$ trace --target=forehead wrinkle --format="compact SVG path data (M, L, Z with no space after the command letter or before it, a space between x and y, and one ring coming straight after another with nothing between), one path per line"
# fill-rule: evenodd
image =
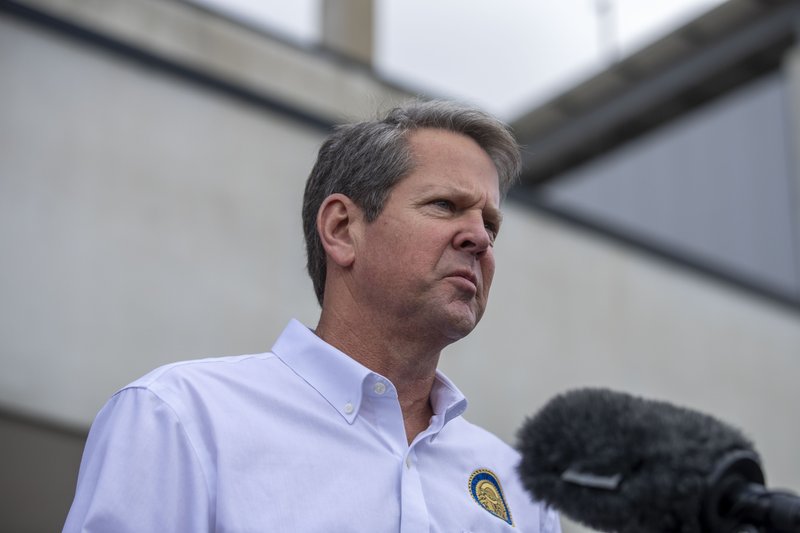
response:
M484 196L483 192L474 193L479 187L467 187L451 182L435 182L421 185L416 196L441 195L451 195L458 199L466 199L470 201L476 197L481 197L473 203L478 203L482 200ZM487 215L497 221L498 223L502 221L503 217L502 213L499 207L491 203L491 198L488 198L482 209Z
M462 199L481 198L476 201L480 201L484 196L484 192L477 186L468 186L450 181L434 182L421 184L419 188L419 194L424 195L432 193L439 194L448 193ZM486 199L491 201L491 198ZM488 201L486 206L489 206Z

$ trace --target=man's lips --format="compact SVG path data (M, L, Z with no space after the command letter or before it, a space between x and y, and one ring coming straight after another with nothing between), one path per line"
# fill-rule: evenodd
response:
M461 270L450 273L447 277L452 278L461 279L466 281L470 284L473 289L477 291L477 277L472 271L468 270Z

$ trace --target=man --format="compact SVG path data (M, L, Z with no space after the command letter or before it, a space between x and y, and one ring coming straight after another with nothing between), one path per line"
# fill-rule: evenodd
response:
M517 453L492 435L460 417L467 405L462 393L436 368L442 348L470 333L483 315L494 272L493 245L501 224L500 200L520 168L518 146L503 124L482 112L443 102L414 103L391 111L384 120L340 126L323 145L306 186L303 211L309 270L322 311L315 331L291 321L269 353L179 363L162 367L118 392L98 415L87 442L74 501L64 531L190 531L383 532L524 531L550 533L560 531L556 514L532 501L522 489L515 472Z

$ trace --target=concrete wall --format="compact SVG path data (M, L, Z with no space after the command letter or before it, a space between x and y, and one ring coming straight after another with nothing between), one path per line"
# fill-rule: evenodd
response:
M0 411L1 472L22 464L0 482L0 531L52 531L60 526L69 496L56 489L44 500L45 487L72 486L77 465L76 443L107 396L156 365L180 359L266 350L290 316L313 326L318 310L305 274L299 215L301 189L324 131L269 107L253 105L89 45L0 13L0 205ZM510 441L521 420L557 392L584 384L609 386L704 409L742 427L760 445L771 483L800 489L800 434L792 408L800 399L800 324L797 313L572 229L511 204L497 248L498 270L487 316L473 335L448 349L442 365L472 400L466 416ZM30 4L113 35L175 62L210 73L328 119L370 114L403 94L370 78L363 70L276 43L177 2L105 2L38 0ZM34 468L38 457L61 457L58 468ZM35 513L23 504L33 499L42 503ZM146 20L161 21L147 32Z
M5 370L0 377L0 402L9 407L78 425L88 425L103 400L137 374L170 360L214 354L264 350L291 314L311 319L317 306L303 276L304 261L299 214L303 185L323 133L118 60L56 36L0 19L1 48L10 50L3 61L0 158L4 174L0 186L0 247L3 263L0 327Z
M0 413L0 472L0 531L7 533L40 533L60 531L74 495L77 470L83 449L85 435L68 428L56 428L52 424L40 425L32 422L30 418L19 419L6 413Z

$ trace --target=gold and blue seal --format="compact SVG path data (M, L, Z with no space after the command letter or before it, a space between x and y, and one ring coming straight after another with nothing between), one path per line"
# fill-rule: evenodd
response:
M502 490L500 483L496 475L490 470L482 468L474 471L470 476L468 485L470 493L475 501L483 508L493 515L503 520L513 527L513 520Z

